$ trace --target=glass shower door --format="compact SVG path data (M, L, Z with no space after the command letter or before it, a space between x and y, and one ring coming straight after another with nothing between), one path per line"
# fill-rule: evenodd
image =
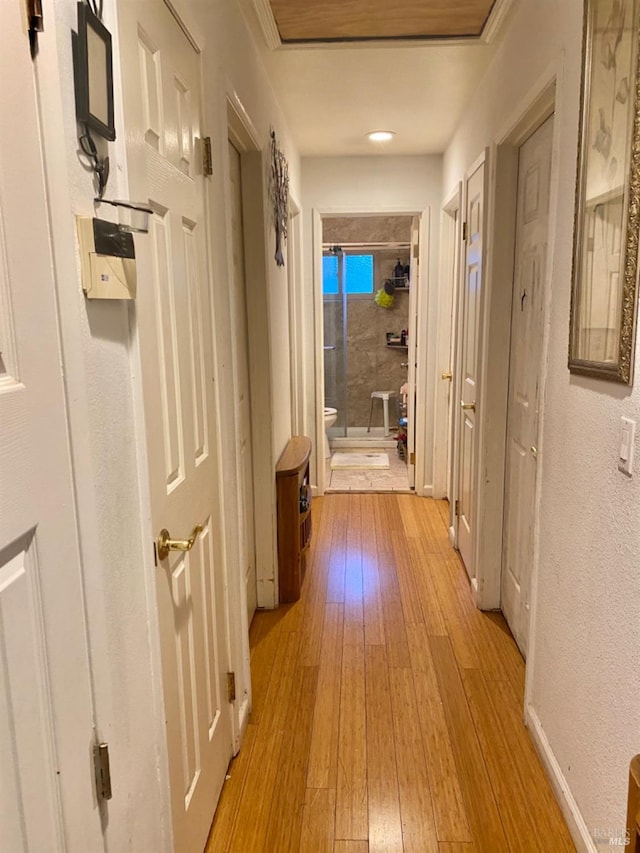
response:
M337 409L337 419L330 433L332 437L346 437L347 421L347 383L346 342L347 305L344 284L344 253L340 250L323 252L323 299L324 345L325 406Z

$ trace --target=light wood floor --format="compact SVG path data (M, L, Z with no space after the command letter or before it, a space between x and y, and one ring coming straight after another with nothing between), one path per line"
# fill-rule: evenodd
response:
M206 851L340 853L411 851L418 853L501 853L505 851L575 851L523 721L524 663L501 615L480 613L473 604L465 571L448 542L445 520L446 503L393 494L387 495L334 495L314 500L314 539L302 597L296 604L256 615L251 627L253 711L242 749L230 767Z

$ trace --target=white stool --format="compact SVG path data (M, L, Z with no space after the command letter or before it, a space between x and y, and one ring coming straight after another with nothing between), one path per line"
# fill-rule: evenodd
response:
M371 402L369 424L366 432L370 432L373 413L373 408L375 399L381 399L383 407L384 429L384 434L386 438L390 435L389 424L389 399L396 396L396 392L392 391L375 391L371 393Z

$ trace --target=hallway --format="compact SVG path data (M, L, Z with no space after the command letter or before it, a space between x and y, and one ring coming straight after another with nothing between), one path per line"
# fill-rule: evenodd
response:
M523 721L524 664L501 615L478 612L472 601L465 571L449 544L446 526L447 503L405 495L336 495L314 500L314 536L302 598L294 605L256 614L251 627L253 711L241 752L229 768L206 853L304 851L346 853L405 850L420 853L458 853L516 851L566 851L575 850Z

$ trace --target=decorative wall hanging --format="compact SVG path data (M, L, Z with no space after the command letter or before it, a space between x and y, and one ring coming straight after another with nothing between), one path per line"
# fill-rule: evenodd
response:
M285 262L283 252L283 240L287 240L288 217L289 183L288 164L283 152L278 148L275 131L272 129L270 134L271 138L271 170L270 191L273 209L274 224L276 238L275 259L278 266L284 266Z
M78 19L78 33L72 32L72 41L76 110L76 118L83 131L79 136L80 147L95 175L97 196L99 200L103 198L109 175L109 159L107 155L101 157L92 132L108 140L115 140L115 132L111 36L102 22L102 0L89 0L89 5L81 1L77 5Z
M102 3L93 2L91 7L83 2L79 2L77 7L78 15L78 32L72 36L74 61L74 68L77 120L88 129L109 140L115 140L112 53L112 40L109 32L101 21Z
M582 89L574 236L569 368L572 373L587 375L632 384L636 321L638 245L640 229L640 133L639 0L585 0Z

